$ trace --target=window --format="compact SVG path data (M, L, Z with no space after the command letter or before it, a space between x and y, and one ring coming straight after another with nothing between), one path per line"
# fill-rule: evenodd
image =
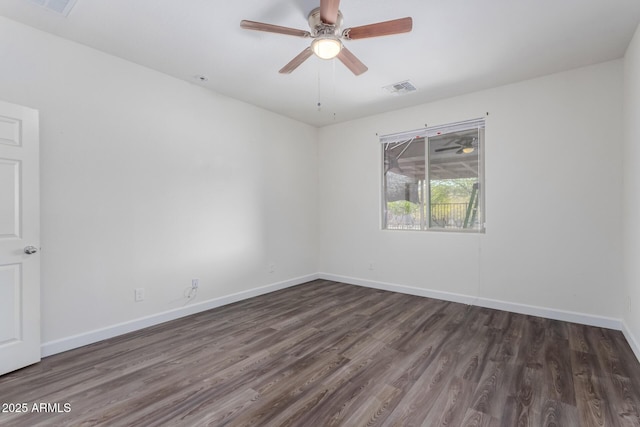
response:
M392 230L428 230L484 232L484 186L483 173L484 119L467 121L381 137L383 160L382 228Z

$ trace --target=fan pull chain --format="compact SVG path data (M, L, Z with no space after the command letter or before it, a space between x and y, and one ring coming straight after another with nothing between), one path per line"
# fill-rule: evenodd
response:
M321 95L320 66L318 66L317 71L317 91L318 95L317 106L317 110L318 112L322 111Z

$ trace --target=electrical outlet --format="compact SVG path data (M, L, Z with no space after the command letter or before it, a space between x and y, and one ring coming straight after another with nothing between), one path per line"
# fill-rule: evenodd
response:
M199 287L199 279L195 278L191 281L192 290L193 289L198 289Z
M145 294L144 292L144 288L137 288L135 289L134 290L134 298L135 302L140 302L144 300Z
M274 273L276 268L276 267L274 263L270 263L269 266L269 270L268 268L269 273Z
M373 262L369 262L369 266L368 269L370 270L374 270L374 264Z

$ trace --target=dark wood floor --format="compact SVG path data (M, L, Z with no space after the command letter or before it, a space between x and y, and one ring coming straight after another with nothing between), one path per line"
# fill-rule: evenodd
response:
M0 377L0 403L27 403L30 412L34 403L58 403L61 413L0 413L0 426L100 425L117 426L213 425L302 426L551 426L640 426L640 365L620 332L325 281L314 282L248 300L46 358L40 364ZM70 412L65 413L64 403L70 404Z

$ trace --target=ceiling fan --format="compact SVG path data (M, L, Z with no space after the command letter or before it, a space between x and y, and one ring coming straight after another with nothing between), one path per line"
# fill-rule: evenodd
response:
M320 6L311 11L308 17L308 21L311 31L302 30L253 21L241 20L240 28L295 36L313 39L310 46L305 49L278 72L288 75L313 54L323 59L331 59L336 57L357 76L369 70L365 65L343 45L342 40L354 40L409 32L412 28L412 18L408 17L361 26L342 29L343 16L339 9L340 0L320 0Z
M455 146L440 148L433 150L436 152L441 152L451 150L457 150L455 154L466 154L474 152L477 145L477 137L464 137L456 140L449 141L444 145L448 145L452 143L456 144Z

